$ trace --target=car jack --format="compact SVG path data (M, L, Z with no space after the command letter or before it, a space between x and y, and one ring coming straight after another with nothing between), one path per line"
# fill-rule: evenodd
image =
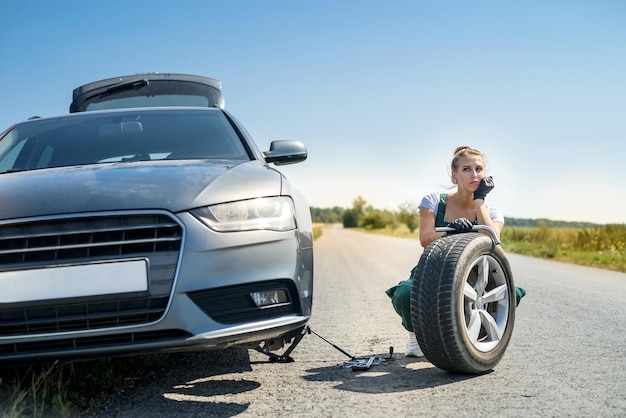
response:
M293 341L287 349L280 355L269 351L265 348L258 346L253 349L269 357L270 362L283 363L289 363L295 361L290 355L306 334L310 334L311 332L309 327L305 326L302 331L299 335L295 337Z
M353 361L357 359L336 345L332 343L315 332L311 330L309 326L305 326L302 331L294 340L284 353L280 355L269 351L260 346L255 347L254 349L259 352L268 356L271 362L275 362L284 363L293 362L294 360L290 355L306 334L314 334L348 357Z
M305 326L300 334L294 338L294 340L283 354L275 354L260 346L255 347L255 350L269 357L270 362L285 363L293 362L294 360L290 355L306 334L314 334L349 358L351 359L343 363L342 367L350 368L354 371L367 370L373 365L381 364L379 363L385 360L380 356L371 356L364 358L357 358L336 345L332 343L317 333L311 330L309 326ZM389 358L391 359L393 355L393 347L390 347Z

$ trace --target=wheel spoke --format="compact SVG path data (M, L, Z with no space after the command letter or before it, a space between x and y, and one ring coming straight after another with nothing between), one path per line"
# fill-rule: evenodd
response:
M464 285L463 292L464 296L472 302L476 302L478 296L476 290L467 282L465 282Z
M481 321L488 335L492 341L499 341L503 334L504 330L500 328L493 317L485 310L481 308L480 313Z
M501 285L484 294L483 297L483 303L490 303L499 301L505 299L508 290L506 285Z
M467 328L468 336L473 345L477 342L480 333L481 327L481 317L478 310L472 310Z
M489 262L486 256L482 256L480 262L478 266L478 274L476 286L476 290L479 295L482 295L488 283L489 269Z

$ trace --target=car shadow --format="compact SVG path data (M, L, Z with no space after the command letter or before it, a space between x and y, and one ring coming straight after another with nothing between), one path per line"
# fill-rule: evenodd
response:
M250 402L235 402L235 395L260 389L262 384L250 378L254 365L272 364L272 360L259 360L258 356L251 358L249 350L233 348L221 351L182 353L178 354L177 366L156 374L121 394L98 413L89 416L97 417L124 416L129 417L144 416L142 405L149 405L149 411L159 411L160 416L178 416L184 411L185 416L235 416L246 412L250 406ZM372 394L397 393L437 387L478 377L474 375L455 374L439 369L424 359L407 358L402 354L372 354L384 360L375 362L367 371L356 371L343 367L338 363L328 366L305 369L301 378L308 382L334 382L333 388L337 390Z
M338 365L310 369L306 371L311 374L303 377L306 381L317 382L336 382L335 389L363 393L392 393L432 388L478 377L477 375L460 374L448 372L434 366L424 358L408 358L403 355L395 354L390 357L389 354L371 354L384 360L372 365L368 370L357 371Z
M89 416L93 417L132 416L143 417L150 411L159 411L160 416L178 416L184 411L184 416L236 416L246 411L250 407L249 403L221 402L215 400L215 396L229 396L256 390L262 385L258 382L245 379L219 378L223 375L244 373L252 371L248 349L229 348L221 351L203 351L171 354L175 363L168 370L162 371L144 379L132 388L127 388L110 401L107 406ZM129 406L129 399L133 400ZM145 410L142 405L146 405Z

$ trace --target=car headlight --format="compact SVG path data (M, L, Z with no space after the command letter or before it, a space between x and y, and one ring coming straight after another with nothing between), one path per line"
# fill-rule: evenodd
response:
M295 212L292 200L288 197L267 197L220 204L199 208L191 211L191 213L212 229L219 232L225 232L259 230L266 230L285 231L295 229L296 225L294 216Z

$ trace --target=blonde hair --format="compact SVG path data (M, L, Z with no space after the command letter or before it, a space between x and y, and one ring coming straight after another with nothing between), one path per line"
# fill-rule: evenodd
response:
M453 154L453 158L451 164L451 169L453 173L458 169L459 163L460 158L470 156L477 156L481 158L486 166L486 161L485 157L481 151L472 148L468 146L461 146L456 148Z

